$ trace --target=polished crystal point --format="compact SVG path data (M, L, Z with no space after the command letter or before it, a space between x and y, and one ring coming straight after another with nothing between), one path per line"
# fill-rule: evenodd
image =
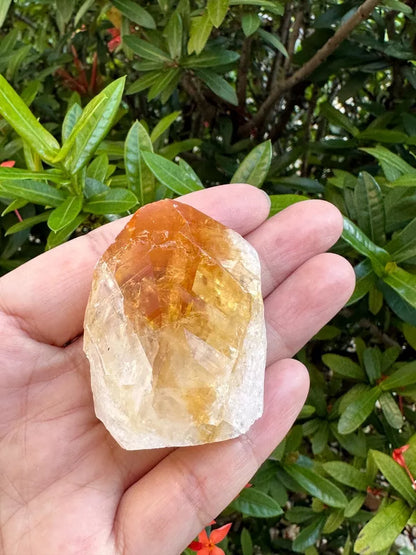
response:
M92 388L96 414L119 444L126 449L140 449L171 446L192 445L229 439L245 432L262 413L266 343L264 318L260 282L260 264L256 251L240 235L193 208L176 201L166 200L144 206L138 210L99 261L95 269L91 292L85 316L84 349L90 363Z

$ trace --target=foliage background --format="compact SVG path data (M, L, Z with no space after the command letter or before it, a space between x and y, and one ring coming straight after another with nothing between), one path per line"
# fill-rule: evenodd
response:
M346 218L343 239L334 247L356 266L357 286L349 305L297 355L311 370L310 396L294 428L253 479L253 486L243 491L218 519L218 524L233 521L232 529L222 544L228 554L308 553L413 553L416 496L410 475L416 472L415 402L416 398L416 207L415 2L383 1L201 0L157 1L5 0L0 5L0 121L0 162L15 160L15 168L0 167L0 201L4 209L0 222L0 267L4 273L51 247L136 209L140 204L220 183L247 181L271 194L272 214L303 198L325 198L339 207ZM405 444L409 446L400 465L390 455Z

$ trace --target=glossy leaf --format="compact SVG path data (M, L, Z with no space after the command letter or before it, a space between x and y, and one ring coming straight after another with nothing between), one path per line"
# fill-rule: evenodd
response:
M344 218L344 224L342 238L358 252L369 258L373 266L374 271L380 275L384 274L384 265L390 260L390 256L388 252L374 243L352 222L345 217Z
M247 38L256 32L260 26L261 22L259 16L252 12L248 12L243 14L241 19L242 23L242 28L244 33Z
M240 537L241 551L242 555L253 555L253 542L250 533L247 528L243 528L241 532Z
M40 157L48 162L52 162L59 150L59 145L55 138L43 127L3 76L0 75L0 113L4 118L15 130L30 146Z
M279 2L273 2L270 0L230 0L228 5L233 6L235 5L240 6L257 6L276 15L283 15L284 11L283 3Z
M0 167L0 180L17 181L25 180L29 179L44 180L48 180L52 181L56 183L64 183L68 181L68 177L65 176L61 170L34 171L17 168Z
M65 199L56 209L51 212L48 219L48 226L52 231L57 232L61 229L72 223L79 214L82 208L83 201L82 197L76 196L70 196Z
M360 394L357 397L345 410L341 416L338 425L338 431L342 434L348 434L354 431L366 420L373 410L374 406L382 391L380 387L376 386L369 391L364 391Z
M416 361L412 361L403 365L398 369L396 370L384 380L380 384L381 389L384 391L396 391L400 392L400 389L416 383Z
M189 177L187 172L174 163L159 155L149 152L143 152L142 155L146 164L160 182L166 187L179 195L183 195L193 191L202 189Z
M344 511L344 515L346 518L350 518L354 516L361 508L363 504L366 499L366 494L364 493L358 493L350 498L349 502L347 506Z
M384 147L380 146L369 148L361 148L361 150L375 157L380 163L386 177L389 181L393 181L397 179L402 175L407 174L416 174L416 169L411 166L401 158Z
M319 538L325 523L325 515L319 515L313 522L301 530L300 532L294 540L292 544L292 548L294 552L304 553L310 547L316 544Z
M68 111L65 116L62 126L62 141L65 142L70 135L75 125L78 121L82 114L82 109L80 105L75 102Z
M384 549L388 549L406 525L412 510L401 501L397 501L382 508L364 527L359 534L354 545L354 551L360 554L365 555L373 553L378 553Z
M365 380L365 375L361 367L350 358L336 354L331 353L327 353L322 356L323 361L335 374L345 378L350 379L361 381Z
M263 40L283 54L286 57L288 57L288 53L285 47L278 37L277 37L273 34L263 29L258 29L258 33L263 39Z
M175 11L170 18L168 23L165 28L165 34L170 56L173 59L179 59L182 53L183 31L183 26L182 19L178 11Z
M135 23L143 27L150 29L155 29L156 25L154 20L150 13L137 3L131 0L111 0L113 5L120 10L122 14Z
M195 51L197 55L201 53L205 46L211 33L213 26L208 11L206 11L202 16L198 16L192 19L191 25L190 36L187 47L188 54L192 54Z
M390 484L403 498L407 502L413 506L416 502L416 493L413 489L409 477L404 469L399 464L395 462L391 456L376 450L371 450L370 455L385 478Z
M144 163L141 157L143 151L153 152L153 148L150 138L140 122L135 122L131 128L126 138L124 158L125 162L126 174L130 188L137 196L141 205L143 205L152 199L154 187L154 179L152 174Z
M385 216L383 199L380 187L374 178L368 172L362 172L359 176L354 192L355 200L357 211L357 218L360 229L374 242L378 245L384 244L385 240Z
M87 105L82 114L73 128L70 135L63 145L55 161L55 162L64 161L65 167L73 174L77 173L88 161L92 156L110 129L119 107L124 87L125 78L123 77L115 81L109 85Z
M388 423L391 427L395 429L399 429L403 426L404 422L403 417L397 404L395 400L392 395L388 392L384 392L380 395L379 400L380 406L385 417Z
M234 63L235 61L239 59L239 54L233 51L220 49L216 48L217 49L207 49L199 55L191 55L181 60L181 66L195 69L200 68L218 68L218 66L226 65Z
M159 79L160 75L161 68L159 70L146 73L129 85L125 93L129 95L132 94L136 94L150 87Z
M187 139L183 141L174 142L160 149L159 152L164 158L171 160L179 154L183 152L188 151L200 146L202 141L199 139Z
M88 165L86 173L87 177L102 182L106 181L107 173L109 170L109 162L107 154L101 154L93 159L91 163Z
M329 506L342 508L347 505L347 499L341 490L331 482L318 474L311 469L294 464L295 465L285 465L284 468L287 473L303 488L311 495L318 498L324 503Z
M239 496L231 503L231 507L247 516L258 518L269 518L281 515L283 511L279 504L271 497L259 489L253 488L246 488L240 492Z
M51 232L48 237L46 245L46 250L49 250L65 242L72 234L82 223L85 220L86 216L85 214L80 214L70 223L58 231L57 233Z
M269 171L272 157L272 146L270 141L266 141L254 147L251 151L244 159L237 170L232 177L230 181L232 183L247 183L257 187L261 187Z
M323 116L327 118L330 123L343 129L344 129L354 137L359 134L358 128L353 125L348 117L328 103L320 104L320 112Z
M124 213L138 204L138 198L132 193L134 192L121 188L113 188L104 193L92 197L84 206L84 211L97 215L118 214Z
M32 217L26 218L22 221L15 224L8 228L5 234L6 236L14 234L22 231L27 229L31 229L34 225L38 224L47 220L51 212L47 211Z
M7 198L15 198L24 199L29 202L46 206L59 206L65 198L65 196L63 192L45 183L32 180L26 180L22 181L4 181L0 182L0 195L4 196Z
M238 105L238 101L236 93L234 88L222 77L213 71L205 69L197 69L195 72L202 81L218 96L227 102L233 105Z
M0 4L0 28L1 28L6 18L12 0L2 0L2 2Z
M392 262L386 265L386 272L383 276L384 281L404 299L411 307L416 308L416 275L406 271Z
M196 186L203 188L203 185L201 181L198 176L193 169L185 160L181 159L179 159L179 167L185 171L190 179L195 182Z
M166 52L155 46L149 42L142 39L134 35L127 35L122 39L126 44L134 53L138 55L142 58L149 61L165 63L166 62L170 62L171 60Z
M161 96L162 104L166 102L176 87L180 79L182 72L182 70L178 68L172 68L159 73L158 78L154 82L150 88L148 95L148 99L149 101L155 98L162 93L162 98ZM163 93L167 91L167 92L163 98Z
M356 468L349 464L341 461L330 461L323 464L324 469L332 478L345 485L361 491L366 491L368 484L368 480L365 473L361 472Z
M393 260L398 263L403 262L412 257L416 257L416 216L407 226L393 236L392 240L386 245L386 249L390 253Z
M207 10L211 21L214 26L218 28L223 21L227 13L229 5L229 0L208 0L207 5Z

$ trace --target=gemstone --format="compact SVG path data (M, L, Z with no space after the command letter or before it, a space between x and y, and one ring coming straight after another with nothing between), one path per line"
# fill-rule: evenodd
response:
M130 450L172 446L193 445L229 439L245 432L262 413L266 346L266 337L260 281L260 263L255 249L237 233L197 210L178 201L165 200L143 206L137 211L98 262L95 270L84 322L84 349L90 363L92 388L96 415L122 447Z

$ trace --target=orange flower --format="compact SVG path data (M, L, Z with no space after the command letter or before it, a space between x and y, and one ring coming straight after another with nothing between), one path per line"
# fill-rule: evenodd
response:
M410 471L404 458L403 453L404 453L410 448L409 444L407 444L399 448L393 450L392 456L393 460L397 463L403 468L404 468L410 479L412 483L412 487L416 490L416 481Z
M14 167L15 163L15 161L11 160L7 161L5 161L1 163L0 164L1 167L10 167L8 168Z
M190 549L197 552L197 555L225 555L224 551L216 545L224 539L228 533L233 523L229 523L211 532L209 538L205 529L198 535L198 541L193 541L189 546Z

